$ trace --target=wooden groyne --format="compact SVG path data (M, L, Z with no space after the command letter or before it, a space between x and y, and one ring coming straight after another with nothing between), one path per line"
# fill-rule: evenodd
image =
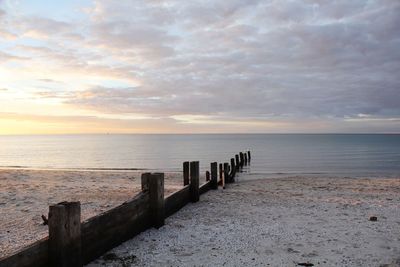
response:
M190 202L198 202L201 195L210 190L218 189L218 184L225 188L226 184L234 182L236 174L245 166L249 164L251 159L250 151L237 153L229 162L220 163L212 162L209 169L206 173L206 182L200 185L200 178L199 161L183 162L183 188L165 197L164 192L164 173L143 173L141 177L141 192L131 199L116 207L82 222L81 221L81 209L80 202L62 202L49 207L48 225L49 236L30 245L8 256L0 258L0 267L14 267L47 266L74 267L89 263L113 248L151 227L159 228L164 225L164 220Z

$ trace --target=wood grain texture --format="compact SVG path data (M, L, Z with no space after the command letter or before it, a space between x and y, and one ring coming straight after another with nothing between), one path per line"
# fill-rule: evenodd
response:
M211 188L213 189L217 189L218 187L218 163L216 162L214 162L210 164L211 174Z
M82 224L82 244L83 260L85 264L99 257L112 248L131 238L137 234L151 227L150 218L149 192L141 192L131 200L115 208L91 218Z
M197 161L193 161L195 162L190 162L190 190L191 200L192 202L196 202L199 201L200 194L199 191L199 162Z
M81 213L80 202L63 202L49 207L49 217L48 221L49 231L49 261L52 266L67 267L77 267L82 266L81 243Z
M190 186L188 185L176 192L172 193L172 194L166 197L164 202L165 204L165 216L167 217L178 211L188 203L190 202Z
M183 185L185 186L189 184L190 166L188 161L184 162L183 163Z
M49 266L48 255L49 255L48 250L49 245L48 241L48 237L40 240L28 246L23 248L13 254L3 258L0 258L0 267L23 267L36 266L40 267L45 266Z
M199 189L199 193L200 195L205 193L211 189L211 181L207 181L207 182L201 185L200 185Z

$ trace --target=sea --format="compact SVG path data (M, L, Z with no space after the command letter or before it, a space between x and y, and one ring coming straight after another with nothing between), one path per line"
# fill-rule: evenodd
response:
M199 161L201 171L208 170L211 162L227 163L239 152L251 151L251 164L243 169L248 175L256 177L273 177L303 175L365 177L400 177L400 134L99 134L95 135L34 135L0 136L0 168L55 169L71 170L102 171L110 170L117 171L132 171L136 170L174 172L181 171L183 161Z

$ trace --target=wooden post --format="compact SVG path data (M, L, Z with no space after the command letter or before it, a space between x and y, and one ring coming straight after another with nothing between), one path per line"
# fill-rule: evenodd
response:
M55 205L51 205L49 208L48 224L49 228L49 258L51 266L70 267L74 267L83 266L81 247L81 213L80 202L62 202Z
M222 184L223 174L223 165L221 162L219 165L219 178Z
M226 181L225 176L222 176L221 183L222 188L225 189Z
M206 171L206 181L210 181L210 172L208 171Z
M199 162L197 161L193 161L195 162L190 162L190 193L191 201L194 202L200 201L199 200L200 193L199 190Z
M229 170L229 165L228 163L224 163L224 177L225 183L230 183Z
M183 162L183 180L184 186L188 185L189 183L189 162Z
M148 191L149 189L149 177L150 173L142 173L141 178L141 187L143 192Z
M244 153L244 164L246 167L248 162L247 157L247 153Z
M239 170L240 166L239 156L237 153L235 156L236 163L235 166L236 166L236 170Z
M248 157L248 161L250 164L251 158L251 154L250 149L249 151L247 151Z
M231 158L231 173L230 175L233 183L235 176L236 172L235 159L233 158Z
M242 168L244 164L244 156L242 152L239 153L240 159L240 167Z
M218 187L218 166L217 162L214 162L210 164L211 174L211 188L213 189L217 189Z
M150 205L150 219L152 224L155 228L159 228L164 225L165 212L164 197L164 173L143 173L141 177L145 177L142 181L144 180L148 182L149 197Z

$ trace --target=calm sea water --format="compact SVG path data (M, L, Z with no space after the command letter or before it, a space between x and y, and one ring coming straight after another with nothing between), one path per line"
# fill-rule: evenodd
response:
M180 171L183 161L200 160L201 170L206 170L211 161L226 162L237 153L241 151L251 150L252 156L251 166L245 170L252 175L287 175L300 174L367 176L395 176L400 177L400 135L361 134L227 134L200 134L196 135L54 135L32 136L0 136L0 167L83 169L144 169L168 171Z

